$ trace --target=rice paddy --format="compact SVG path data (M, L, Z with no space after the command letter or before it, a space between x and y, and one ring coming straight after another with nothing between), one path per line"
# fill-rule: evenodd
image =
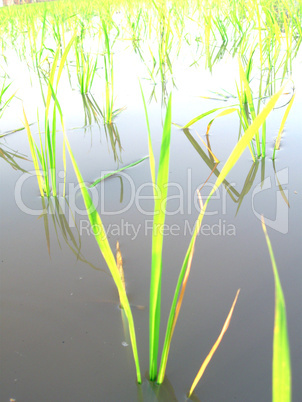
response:
M301 393L301 323L299 310L301 289L300 239L302 222L300 162L301 82L302 0L281 1L192 0L188 2L155 0L74 1L63 0L0 8L0 142L2 198L1 268L3 384L0 392L1 400L144 401L200 400L209 401L254 400L296 401Z

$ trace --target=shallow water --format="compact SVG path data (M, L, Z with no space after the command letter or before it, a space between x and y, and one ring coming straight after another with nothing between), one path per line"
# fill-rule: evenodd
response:
M285 126L285 133L274 166L271 159L273 144L283 114L275 110L268 121L268 157L254 164L247 149L226 180L232 185L233 200L223 186L211 201L196 246L189 282L172 343L164 386L160 388L147 382L148 354L148 316L152 213L150 174L148 160L100 183L93 192L113 249L119 240L123 258L127 290L133 308L143 380L141 387L136 384L130 341L114 284L108 272L91 232L71 164L67 169L67 198L69 205L60 197L59 202L66 214L60 215L54 199L49 199L48 213L41 216L43 207L35 177L14 169L1 157L1 348L2 381L0 395L3 402L13 398L17 401L163 401L184 400L198 369L217 338L229 311L237 290L241 291L229 329L195 392L196 401L267 401L271 399L271 370L274 309L274 279L260 220L261 213L266 219L286 301L292 361L293 401L298 401L302 391L300 380L302 373L301 338L302 328L300 316L302 274L300 265L302 214L301 210L302 180L300 174L302 82L299 72L302 54L294 63L293 78L296 90L296 99ZM128 106L115 121L120 137L122 149L112 147L101 124L83 128L84 118L81 95L75 88L71 90L66 79L59 92L69 139L83 177L90 183L104 173L126 165L148 154L147 132L137 78L139 74L130 49L116 52L116 93L118 106ZM198 214L196 207L196 189L204 184L211 172L211 159L193 128L188 136L173 125L172 132L170 179L167 224L164 243L162 291L162 327L161 344L178 274L190 239L190 231ZM221 106L219 102L196 98L213 90L235 88L234 61L229 56L213 68L212 74L200 67L190 69L184 60L175 62L175 80L179 90L173 89L173 122L183 124L204 111ZM209 137L212 151L220 159L220 170L237 141L239 127L237 116L230 115L214 122ZM26 69L22 80L19 68L15 64L13 73L33 131L37 136L36 112L39 87L28 85ZM158 85L158 102L152 102L148 107L153 143L158 159L162 128L161 93ZM24 154L31 160L25 130L2 138L0 147ZM8 109L2 121L1 133L20 127L20 105L16 104ZM208 120L197 123L194 127L204 140ZM212 174L201 194L208 194L215 180ZM17 160L24 170L33 170L32 162ZM58 170L62 169L61 149L58 145ZM278 181L288 200L289 209L282 196ZM203 151L198 153L193 145L197 142ZM144 82L144 89L147 93L153 88ZM254 179L246 183L249 172ZM248 186L250 190L239 202ZM66 234L67 226L73 235Z

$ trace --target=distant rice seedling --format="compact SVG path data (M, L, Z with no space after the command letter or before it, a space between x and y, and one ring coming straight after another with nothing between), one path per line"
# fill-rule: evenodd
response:
M88 54L85 54L82 45L77 42L75 46L76 62L77 76L81 94L87 94L90 92L93 82L97 68L97 57L94 58Z
M45 112L44 116L45 130L44 140L43 142L41 132L39 126L39 146L35 142L30 129L24 109L23 108L24 123L27 133L31 152L37 177L41 197L53 195L53 196L57 196L56 173L56 148L57 116L57 107L60 113L62 129L64 133L65 128L60 108L56 98L56 93L64 65L66 61L68 53L75 39L75 34L66 47L62 55L59 65L58 64L60 48L58 48L55 54L53 63L49 78L46 78L48 85L47 90L47 94L45 102ZM53 106L52 120L50 124L49 113L52 98L54 102ZM66 178L65 143L63 149L64 175ZM64 179L64 185L63 196L65 196L65 178ZM58 68L57 75L56 73L57 67Z
M265 114L261 114L259 105L259 103L257 113L254 104L253 97L249 82L250 67L249 66L245 72L241 62L239 59L240 84L237 88L239 104L230 106L215 108L195 117L183 126L177 125L180 129L186 129L190 127L195 123L207 116L221 110L221 112L214 117L207 125L206 135L208 135L213 122L218 118L236 112L239 117L241 126L243 127L244 133L251 126L258 116L262 115L261 124L259 129L262 129L262 137L260 137L259 130L255 133L255 146L252 140L248 146L254 161L259 158L266 156L266 122L268 115L272 110ZM293 96L285 112L283 117L273 153L273 160L275 157L275 153L276 149L279 149L280 141L285 123L294 100L294 96ZM276 94L272 95L270 99L278 99L280 96L280 89Z
M113 123L113 119L124 109L122 108L114 110L114 103L114 80L113 57L109 35L110 31L108 29L108 24L102 19L102 26L104 37L104 57L105 83L105 106L103 112L104 123L108 125Z
M10 102L11 102L15 95L15 93L9 96L8 99L5 99L5 94L8 90L10 86L13 83L6 84L6 76L3 81L2 86L0 89L0 120L3 115L5 110L8 106Z

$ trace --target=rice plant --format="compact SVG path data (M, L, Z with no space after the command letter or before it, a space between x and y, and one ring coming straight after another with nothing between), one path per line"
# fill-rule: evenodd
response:
M165 369L169 351L172 336L175 325L174 320L179 293L187 271L189 269L191 256L193 252L197 235L200 229L207 206L212 196L220 185L222 184L228 174L259 129L275 105L278 99L282 94L284 90L284 85L271 99L242 136L234 148L222 169L216 181L214 186L206 200L197 219L193 235L189 246L181 269L176 288L170 312L166 333L161 364L159 371L160 373L158 382L161 383L164 378Z
M97 57L93 57L88 53L84 53L83 47L77 40L75 47L77 76L81 94L88 94L91 90L91 89L97 68Z
M27 161L29 161L24 154L20 154L20 153L11 149L5 145L0 143L0 158L1 158L11 166L14 170L18 170L22 172L26 173L27 171L19 165L20 160Z
M106 233L101 218L96 209L92 201L74 157L67 137L65 131L64 134L68 151L78 180L90 223L94 233L95 238L99 246L101 252L107 264L118 291L121 305L123 308L128 321L129 330L136 370L137 382L141 384L141 375L136 339L136 335L133 318L129 302L121 275L114 256L107 238Z
M109 38L110 32L108 28L108 25L105 20L102 20L102 26L104 37L104 54L103 58L104 60L105 82L105 105L103 109L103 115L105 124L109 125L113 123L113 119L124 109L121 108L114 110L114 73L113 62L112 45Z
M149 343L149 354L150 358L149 375L150 380L161 384L164 379L171 341L183 298L191 266L197 234L200 229L206 208L213 194L224 180L272 109L285 88L283 86L278 93L271 99L262 111L255 119L238 142L222 169L210 194L201 208L194 230L178 279L167 325L160 366L158 371L158 358L161 304L161 287L162 263L163 232L159 230L165 222L165 213L169 166L172 103L170 94L163 131L160 157L157 178L155 174L155 161L151 138L150 127L145 100L143 96L148 132L149 160L155 201L152 242L152 262L150 288ZM130 306L121 275L106 235L101 218L93 204L72 152L65 130L63 132L67 147L81 190L90 222L97 242L119 292L120 301L127 317L138 383L142 382L141 378L134 323ZM55 94L53 93L54 100L63 121L63 117L61 109ZM214 353L223 335L221 335L210 354ZM226 330L230 319L229 315L222 333Z
M123 276L121 251L118 244L116 248L116 259L111 249L100 217L86 188L66 135L62 112L57 96L58 85L70 48L75 44L76 75L83 101L86 125L100 122L100 115L104 121L104 131L112 148L115 161L121 162L121 138L113 119L123 110L114 108L114 59L113 46L118 35L122 41L130 40L135 51L147 66L150 80L154 83L151 99L155 94L156 78L161 77L162 103L166 108L157 175L146 103L143 95L148 135L149 159L154 199L154 211L150 289L149 340L149 379L161 385L164 381L171 343L183 300L192 264L196 241L207 207L214 193L220 185L225 185L229 193L238 204L237 213L245 196L251 187L259 167L258 159L267 155L267 119L285 88L278 89L291 70L292 61L299 49L301 41L301 8L295 13L293 2L266 2L222 0L201 2L190 1L180 5L176 0L169 2L148 0L142 5L130 2L84 2L67 0L58 4L43 5L33 13L29 11L0 10L1 18L0 35L3 48L6 39L16 46L20 59L28 61L26 55L28 49L35 69L40 78L44 77L47 85L47 92L43 92L42 78L40 83L45 106L44 121L35 142L24 110L24 121L43 205L46 206L44 196L57 195L56 171L57 125L59 116L63 132L63 164L66 171L65 148L66 144L81 190L94 235L119 292L120 303L128 323L137 380L141 383L141 376L134 323ZM164 269L162 255L164 241L162 228L165 223L170 153L172 110L172 99L166 84L173 75L172 50L178 56L182 42L193 43L196 47L195 59L191 66L197 64L202 55L206 57L206 67L212 72L216 63L226 54L236 55L239 51L239 80L237 84L238 104L214 109L204 112L182 127L186 136L217 178L215 185L204 203L199 195L200 211L178 278L167 324L161 356L159 343L161 323L161 278ZM193 124L211 115L206 131L207 137L216 119L237 112L240 123L240 134L236 145L220 172L217 168L218 160L207 144L208 156L198 145L187 129ZM281 341L276 329L274 339L273 400L290 400L290 374L289 353L285 335ZM99 107L90 93L100 59L84 51L83 42L87 34L98 35L104 46L103 53L105 90L103 110ZM229 185L226 178L244 151L248 146L254 161L247 176L241 194ZM76 239L69 231L60 213L60 207L55 197L55 202L48 201L48 207L53 214L55 231L62 231L64 239L73 252L85 262L80 250L80 239ZM275 329L281 326L284 335L285 306L269 240L266 236L273 264L276 286L276 312ZM189 392L190 396L215 352L229 324L238 295L238 292L221 333L199 371ZM294 101L294 95L286 107L274 147L273 161L279 148L286 120ZM0 95L0 119L13 96L5 100L9 86L4 81ZM126 13L128 24L126 34L122 27L115 23L113 15L116 9ZM104 179L142 162L143 158L135 162L111 172L92 183L90 187L94 186ZM0 148L1 156L15 168L19 167L12 154L5 152ZM50 250L48 215L43 215L48 246ZM255 70L260 67L258 94L254 89ZM189 19L195 30L191 35L185 28ZM265 176L265 163L261 162L261 179ZM66 39L70 32L77 32L66 45ZM255 57L259 57L259 66L254 63ZM99 28L94 21L101 21ZM54 42L57 50L52 49Z
M47 94L45 98L45 103L44 122L45 126L44 137L44 142L42 139L42 134L39 126L39 145L34 141L26 115L25 111L23 108L24 124L27 132L30 149L33 160L38 182L41 197L53 195L53 196L57 196L56 172L56 144L57 122L57 105L54 100L53 107L52 120L50 123L49 113L51 101L55 96L66 59L70 49L75 39L75 34L69 42L62 55L59 65L58 64L60 49L59 47L55 54L53 63L49 77L45 77L48 84L47 89ZM64 172L66 172L65 156L65 143L63 146ZM65 130L63 121L61 118L62 129ZM63 196L65 196L65 181L64 186ZM56 72L58 66L58 72Z
M285 124L286 121L291 108L293 104L295 98L295 94L294 93L286 109L282 119L278 134L275 142L272 159L275 160L276 149L277 150L279 150L280 146L281 139Z
M0 120L3 115L5 110L14 97L16 93L15 93L11 95L7 98L5 100L5 95L7 92L9 88L12 83L6 84L6 76L3 80L2 85L0 89Z
M240 86L237 85L237 89L239 104L235 104L230 106L225 106L212 109L197 116L183 126L177 124L175 125L184 130L190 127L195 123L207 116L216 112L221 111L208 123L206 133L208 134L213 123L216 119L232 113L237 112L240 122L240 128L239 139L241 135L241 128L246 131L260 113L260 101L262 100L262 96L259 97L257 109L254 104L254 100L249 82L252 60L252 53L245 71L239 58L239 64ZM266 155L266 142L267 144L266 134L267 130L266 125L266 119L264 119L261 129L262 136L260 136L260 130L255 133L255 139L248 145L254 162L258 158L264 158ZM276 149L279 149L281 137L285 123L294 100L295 95L293 95L284 114L276 141L273 153L273 160L275 157L275 153ZM271 95L271 99L273 99L275 95ZM260 91L261 89L261 82L260 84Z

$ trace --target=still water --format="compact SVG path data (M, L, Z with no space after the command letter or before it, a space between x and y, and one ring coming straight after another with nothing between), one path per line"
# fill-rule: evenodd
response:
M286 124L280 150L274 165L271 159L274 137L278 131L282 115L277 108L269 118L268 157L254 163L247 149L209 205L197 243L185 297L172 343L165 381L161 389L147 381L148 355L148 314L153 200L151 196L149 159L103 181L92 192L113 250L118 240L123 258L127 293L133 309L143 378L142 386L136 384L130 341L124 314L119 308L118 294L94 239L70 161L67 167L67 197L42 201L35 177L21 170L34 171L25 130L1 138L1 150L11 156L19 168L1 157L1 382L1 401L89 401L183 401L202 362L218 337L238 289L240 294L229 329L195 392L195 399L209 402L226 401L263 402L271 400L271 370L274 315L274 280L268 252L260 222L261 213L266 219L286 301L292 361L293 401L298 401L301 394L302 359L301 352L301 229L302 225L301 130L302 82L300 73L301 53L293 68L296 98ZM237 141L239 127L237 115L229 115L214 122L209 137L205 136L208 120L198 122L192 130L185 132L172 125L168 200L164 244L162 291L162 323L161 344L177 279L198 213L196 190L202 186L202 196L208 194L216 179L213 161L201 138L208 143L220 162L217 168L219 172ZM107 172L115 170L148 155L147 130L137 76L144 78L131 50L122 47L116 53L116 81L117 107L128 106L115 121L116 132L108 133L98 121L87 121L82 97L76 87L70 88L67 77L59 91L68 137L84 179L90 183ZM190 67L181 59L175 63L175 80L178 87L173 89L172 122L184 124L197 115L222 105L217 101L196 97L221 89L235 92L235 60L228 56L215 66L211 73L202 66ZM38 137L36 117L40 89L36 80L28 80L30 73L19 60L10 70L27 112L33 134ZM159 102L152 101L148 106L154 150L158 162L162 129L161 89L155 89ZM1 134L22 126L21 105L17 102L7 110L2 122ZM62 187L62 146L58 146L58 181ZM154 87L143 81L144 93L150 93ZM94 93L96 102L100 102L99 93Z

